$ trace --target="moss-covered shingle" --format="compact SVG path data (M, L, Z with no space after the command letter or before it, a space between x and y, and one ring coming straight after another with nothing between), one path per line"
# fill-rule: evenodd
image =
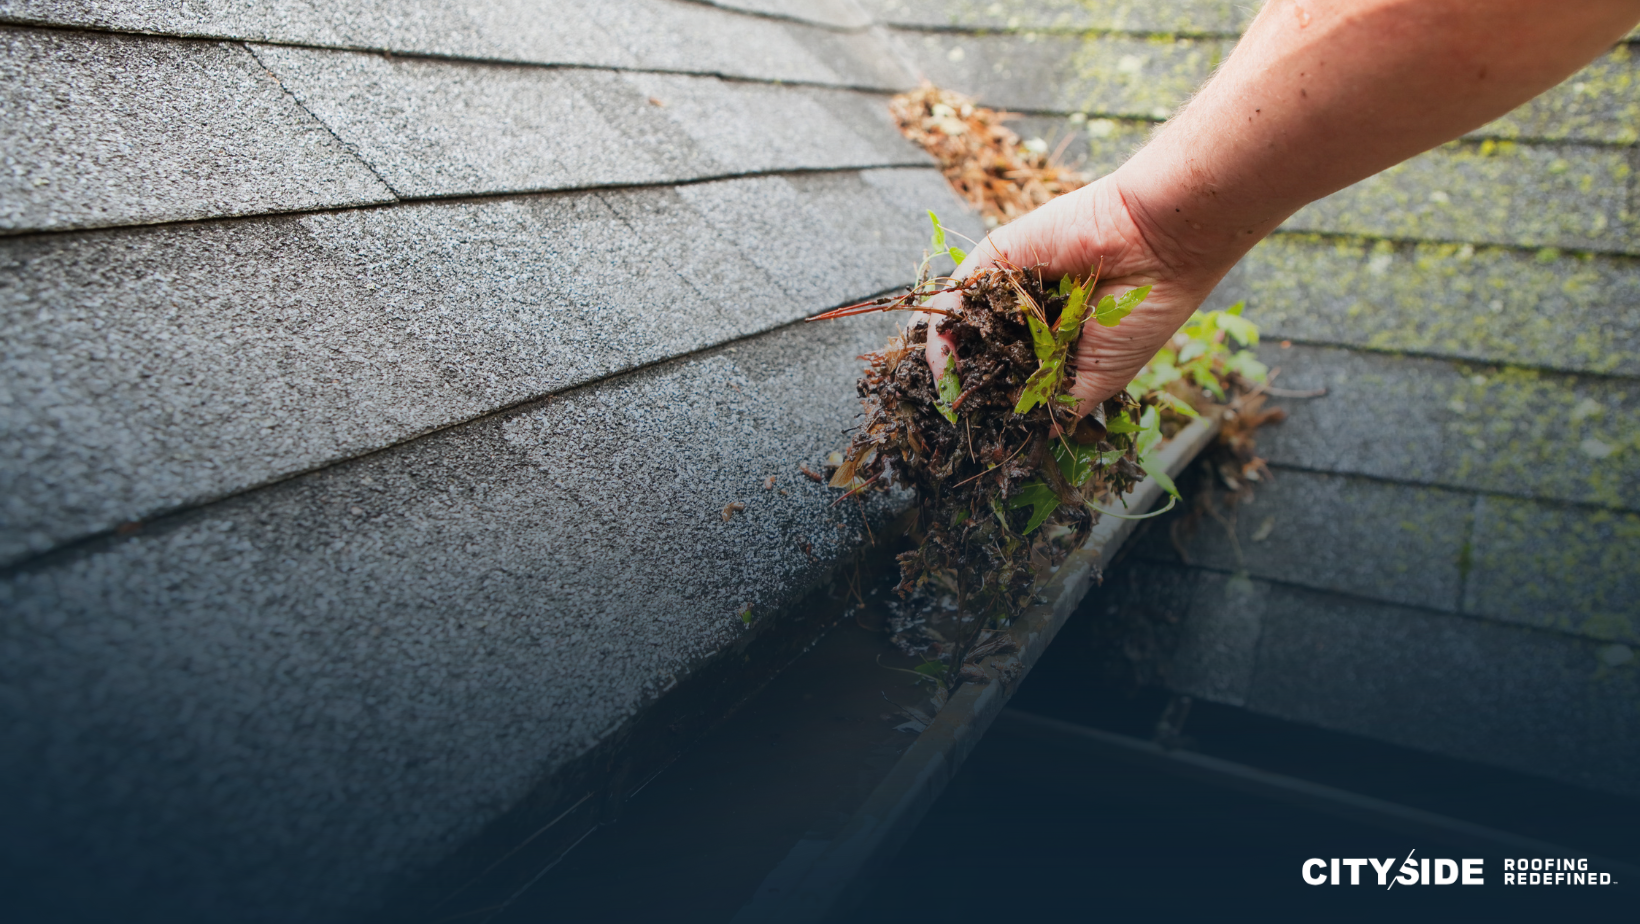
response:
M915 28L948 28L986 30L1122 31L1126 32L1237 35L1246 25L1254 14L1249 5L1228 0L1183 0L1171 3L1139 2L1132 0L862 0L877 21Z
M1289 421L1262 433L1259 444L1272 461L1302 468L1640 511L1640 388L1628 380L1563 375L1510 367L1480 366L1445 360L1372 354L1342 349L1299 346L1261 351L1265 361L1284 369L1279 385L1295 388L1328 387L1326 398L1288 401Z
M1635 258L1449 243L1400 243L1374 239L1279 233L1264 241L1243 261L1233 288L1237 297L1244 297L1268 336L1577 371L1640 375L1640 261Z
M908 33L901 35L917 66L936 84L976 96L986 105L1028 111L1161 119L1170 115L1208 76L1229 48L1226 40L1124 35L1069 36L1045 33L986 34L944 33Z
M1534 626L1554 628L1608 641L1635 643L1640 636L1640 514L1490 497L1482 499L1477 512L1472 569L1466 588L1465 610L1474 613Z
M1632 171L1630 152L1616 148L1578 145L1533 145L1491 141L1452 143L1409 160L1307 206L1283 225L1284 229L1429 240L1633 252L1635 240L1629 190Z

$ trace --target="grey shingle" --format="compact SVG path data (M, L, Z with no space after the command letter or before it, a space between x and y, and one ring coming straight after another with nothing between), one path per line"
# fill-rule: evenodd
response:
M857 29L871 25L871 18L855 0L703 0L713 5L727 9L744 11L817 23L843 29Z
M1149 580L1190 587L1189 604L1180 622L1178 645L1170 654L1166 675L1169 688L1179 692L1237 706L1245 705L1255 674L1263 617L1271 587L1267 582L1250 580L1246 575L1225 575L1202 571L1182 572L1157 568L1142 571Z
M1621 44L1554 88L1471 134L1482 137L1588 141L1631 145L1640 139L1640 58L1630 44Z
M0 142L8 168L0 173L0 233L80 228L331 207L388 201L392 194L359 160L286 94L244 48L227 44L0 28L0 85L6 117L0 120Z
M676 189L636 189L602 191L598 197L628 224L632 234L641 236L667 253L667 261L692 288L718 302L727 336L742 336L793 321L800 314L787 291L757 265L748 254L714 231L701 213L688 203Z
M1319 593L1273 586L1265 599L1257 667L1247 705L1257 711L1459 758L1483 762L1633 797L1640 794L1640 779L1631 772L1640 760L1640 671L1610 666L1609 645L1455 616L1353 601Z
M0 411L0 497L4 505L3 560L15 560L79 536L319 466L537 396L774 326L905 281L926 237L919 206L936 205L955 220L961 209L932 169L730 181L601 197L589 194L429 204L268 220L6 241L0 248L0 304L8 337L3 389L13 397ZM741 237L714 238L714 226L734 232L768 223L777 246L743 255Z
M934 84L976 96L987 105L1018 110L1164 119L1203 82L1228 49L1226 41L1215 39L1183 39L1161 43L1142 37L1117 35L1071 36L1047 34L982 34L899 32L898 37L918 67Z
M822 293L840 290L872 294L912 281L927 235L927 220L920 211L933 205L936 212L948 211L955 216L965 215L936 171L874 171L840 178L821 175L757 178L730 183L680 186L678 194L702 214L717 233L737 247L795 301L813 304ZM882 194L877 189L907 184L893 195L907 208L893 210L894 222L879 219L850 205ZM895 246L895 259L869 258L887 244ZM955 219L953 225L976 237L978 230Z
M930 163L929 158L899 135L879 95L811 87L784 87L693 76L469 64L312 49L255 46L256 53L303 104L350 145L401 195L417 197L676 181L753 172Z
M1225 524L1201 517L1188 532L1174 531L1193 565L1230 571L1245 571L1256 577L1393 602L1457 612L1460 604L1461 563L1475 501L1473 494L1299 471L1277 470L1272 481L1255 486L1253 501L1238 505L1224 520L1235 529L1236 541L1231 543ZM1167 531L1149 530L1142 549L1149 558L1176 558Z
M1107 31L1237 35L1251 18L1250 6L1226 0L1190 0L1170 3L1138 2L1131 0L905 0L861 0L878 22L929 28Z
M0 0L0 19L169 35L195 36L480 58L627 67L635 63L633 57L592 21L573 0L512 0L472 5L435 0L408 0L387 9L366 0L341 0L316 6L303 0L276 0L251 4L184 4L153 0L98 0L72 4L54 0Z
M1634 219L1629 203L1632 167L1630 151L1620 148L1572 145L1530 145L1491 141L1452 143L1414 158L1305 207L1283 225L1283 229L1429 240L1630 252L1635 248Z
M721 171L736 172L932 164L932 158L901 135L881 95L829 89L785 87L670 75L633 73L621 77L636 93L665 102L663 112Z
M623 0L619 2L586 4L583 10L644 68L865 87L901 89L911 85L911 78L877 38L869 33L846 33L732 13L703 5L673 0Z
M1640 375L1640 290L1640 266L1634 258L1568 253L1533 253L1511 248L1448 244L1418 244L1280 233L1264 241L1247 256L1225 290L1246 299L1267 337L1406 351L1585 372Z
M1581 502L1634 511L1640 494L1640 467L1633 464L1640 427L1640 398L1630 382L1314 347L1295 347L1290 350L1266 349L1263 358L1284 369L1279 385L1292 388L1329 387L1329 396L1317 400L1276 400L1291 412L1288 422L1261 432L1260 447L1271 461L1297 467L1554 500Z
M141 899L154 920L348 921L390 884L447 852L528 793L548 773L592 746L695 666L744 636L741 609L767 619L865 540L859 509L797 471L839 445L854 410L855 355L881 345L888 318L797 327L477 422L76 550L51 564L0 579L0 662L7 690L0 702L1 851L28 853L62 881L41 887L58 908L105 900L88 918L122 917L134 882L165 882L166 895ZM733 500L748 506L726 523L719 513Z
M53 0L0 0L0 19L123 30L532 63L654 68L764 79L887 88L909 86L910 78L874 36L785 22L678 0L619 0L585 4L568 0L507 0L479 5L447 0L411 0L386 9L363 0L346 0L317 9L302 0L249 4L179 4L158 0L116 0L72 5Z
M294 96L352 148L401 195L409 197L569 188L599 184L654 183L717 172L665 118L639 116L641 131L621 132L604 113L618 110L627 122L643 109L654 109L642 95L610 93L621 77L610 71L468 64L357 53L261 45L251 48Z
M1088 118L1079 113L1069 117L1043 116L1022 116L1004 123L1024 140L1040 139L1048 145L1050 154L1059 152L1058 162L1096 178L1114 171L1143 145L1160 123L1133 119Z
M1551 627L1608 641L1640 643L1640 515L1491 497L1482 499L1478 509L1473 552L1473 566L1466 585L1466 610L1527 625Z

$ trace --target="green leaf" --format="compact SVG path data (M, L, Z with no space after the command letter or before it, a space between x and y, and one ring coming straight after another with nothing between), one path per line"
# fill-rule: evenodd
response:
M1026 413L1037 405L1047 403L1057 391L1064 360L1063 354L1059 354L1043 362L1041 367L1027 380L1014 413L1021 414Z
M743 623L745 625L749 626L752 620L752 608L748 605L739 615L739 617Z
M1095 314L1095 320L1102 326L1113 327L1132 312L1148 295L1151 290L1149 285L1130 290L1118 298L1114 298L1108 295L1100 299Z
M959 265L963 263L967 255L966 250L953 246L948 248L948 253L955 264Z
M945 373L936 381L939 397L935 403L936 408L951 424L956 424L958 419L953 404L961 394L962 388L954 357L948 357Z
M936 214L930 210L927 212L933 227L933 232L931 240L931 248L936 254L947 251L945 230Z
M1258 344L1258 330L1256 325L1242 317L1225 312L1219 312L1216 318L1216 324L1219 329L1223 330L1243 346L1251 346Z
M1021 533L1023 535L1031 533L1050 517L1061 504L1060 498L1045 482L1034 480L1022 485L1018 491L1007 500L1010 509L1032 508L1028 523Z
M1163 440L1160 430L1160 415L1156 408L1153 406L1145 408L1140 420L1139 429L1140 434L1136 441L1135 448L1138 455L1142 457Z
M1227 397L1208 363L1204 362L1190 365L1187 369L1191 379L1199 386L1211 394L1218 400L1223 401Z
M1174 355L1171 350L1164 349L1136 376L1130 386L1130 391L1138 396L1162 391L1167 385L1181 377L1183 373L1172 361Z
M938 388L941 399L948 404L953 403L961 395L962 387L956 363L954 358L948 357L945 371L938 381Z
M943 681L947 671L947 665L938 661L927 661L913 668L914 672L925 676L936 681Z
M1116 303L1118 308L1123 310L1124 315L1130 312L1143 302L1153 288L1147 285L1130 290L1118 298Z
M958 509L953 514L951 518L951 526L955 527L965 522L969 517L969 511L966 509Z
M1243 312L1246 302L1242 300L1225 309L1225 313L1236 316L1240 316Z
M1076 284L1073 276L1065 275L1059 280L1058 287L1058 291L1060 295L1069 295L1072 289Z
M1249 351L1238 351L1225 360L1225 369L1239 374L1250 381L1257 382L1265 381L1269 371L1268 366L1260 361Z
M1181 497L1174 482L1164 469L1147 459L1141 458L1139 462L1140 467L1169 494L1176 498Z
M1062 441L1057 441L1052 444L1052 451L1061 473L1068 483L1076 487L1080 488L1096 470L1109 464L1113 459L1109 460L1092 445L1067 444ZM1114 458L1121 453L1110 453Z
M1095 321L1104 326L1114 326L1115 322L1108 320L1117 309L1115 300L1110 294L1099 298L1094 313Z
M1088 290L1081 286L1074 286L1071 292L1066 306L1056 324L1055 341L1060 347L1068 347L1079 335L1086 316Z
M1107 433L1118 434L1138 432L1141 428L1139 424L1135 424L1126 413L1121 413L1107 420L1106 427Z
M1027 312L1027 318L1028 326L1032 335L1034 351L1039 362L1047 362L1057 350L1057 345L1054 334L1048 327L1033 314Z
M1176 498L1180 496L1174 483L1166 471L1150 457L1150 452L1162 442L1162 435L1160 431L1160 414L1154 406L1146 408L1141 417L1140 426L1140 434L1136 440L1135 447L1138 465L1165 490Z
M1159 406L1165 406L1176 413L1195 419L1201 415L1187 402L1168 392L1158 391L1153 394Z

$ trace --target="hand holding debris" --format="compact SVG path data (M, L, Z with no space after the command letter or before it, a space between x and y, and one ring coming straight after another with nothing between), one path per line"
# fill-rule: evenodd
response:
M953 275L961 280L994 266L1026 267L1046 279L1097 277L1090 301L1120 296L1146 286L1150 293L1120 325L1085 324L1069 359L1068 393L1076 398L1075 414L1082 417L1124 389L1197 309L1229 266L1186 270L1159 256L1129 212L1112 176L1052 201L1016 221L993 231L964 261ZM939 328L940 313L930 313L935 322L927 342L927 359L937 381L944 375L955 345ZM963 295L954 291L933 295L926 306L937 311L955 311Z
M1305 205L1480 126L1564 80L1630 30L1640 12L1637 0L1605 0L1573 4L1533 0L1271 0L1263 8L1216 75L1125 164L1098 182L1054 200L992 233L958 269L959 279L1001 260L1023 267L1041 266L1043 278L1086 274L1105 261L1098 295L1153 284L1152 297L1117 333L1089 327L1076 350L1077 377L1072 390L1082 414L1122 388L1249 248ZM937 335L928 341L928 360L937 376L944 371L950 344ZM956 296L946 294L929 305L949 309Z

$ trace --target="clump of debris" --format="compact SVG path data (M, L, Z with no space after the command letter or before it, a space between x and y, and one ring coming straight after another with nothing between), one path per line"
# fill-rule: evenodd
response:
M942 314L938 328L955 344L951 360L938 380L925 359L928 326L915 323L871 355L858 385L864 417L846 451L831 454L830 484L853 495L900 485L916 496L909 550L899 556L901 579L888 627L898 648L924 660L915 671L944 689L982 677L975 662L1010 645L1008 633L998 631L1034 601L1039 577L1081 545L1100 516L1147 517L1127 511L1123 498L1148 474L1178 500L1177 489L1150 457L1161 444L1202 413L1222 421L1218 460L1248 481L1268 475L1253 449L1252 430L1279 414L1261 409L1268 372L1248 348L1257 344L1257 329L1241 315L1241 306L1195 314L1131 385L1079 420L1068 390L1076 375L1074 345L1086 324L1116 326L1148 296L1149 286L1093 300L1098 277L1045 279L1039 268L1001 264L960 279L930 276L930 266L943 257L961 265L965 256L932 213L933 236L915 284L900 293L821 314L813 321L879 311L914 310ZM894 99L893 111L906 135L937 156L950 182L996 226L1085 183L1085 178L1055 165L1055 157L1028 148L1000 123L1005 116L961 96L926 85ZM959 307L944 312L925 305L931 295L958 292Z
M1076 400L1067 393L1076 373L1073 347L1085 324L1116 325L1146 298L1148 286L1093 300L1097 278L1045 281L1037 269L1001 264L959 280L928 278L928 265L940 257L962 258L934 217L934 237L918 283L907 292L828 312L817 320L883 310L929 309L922 302L936 292L960 292L960 307L945 313L939 328L953 343L952 359L937 380L925 359L927 325L915 325L895 336L885 348L862 358L868 362L858 386L865 416L847 450L835 456L831 484L855 494L896 484L912 489L917 500L911 550L900 556L902 597L955 598L949 638L925 619L918 634L959 666L982 645L986 626L1007 623L1032 602L1038 575L1080 545L1100 514L1123 516L1121 498L1149 473L1172 489L1165 473L1150 464L1148 454L1164 440L1162 409L1184 416L1196 413L1186 402L1121 392L1080 420L1073 412ZM917 643L902 629L908 648Z
M889 108L904 134L934 156L952 187L980 212L988 227L994 227L1019 217L1055 197L1087 185L1089 178L1060 164L1057 156L1043 145L1028 144L1002 123L1012 115L976 105L972 98L925 83L917 89L894 97Z

